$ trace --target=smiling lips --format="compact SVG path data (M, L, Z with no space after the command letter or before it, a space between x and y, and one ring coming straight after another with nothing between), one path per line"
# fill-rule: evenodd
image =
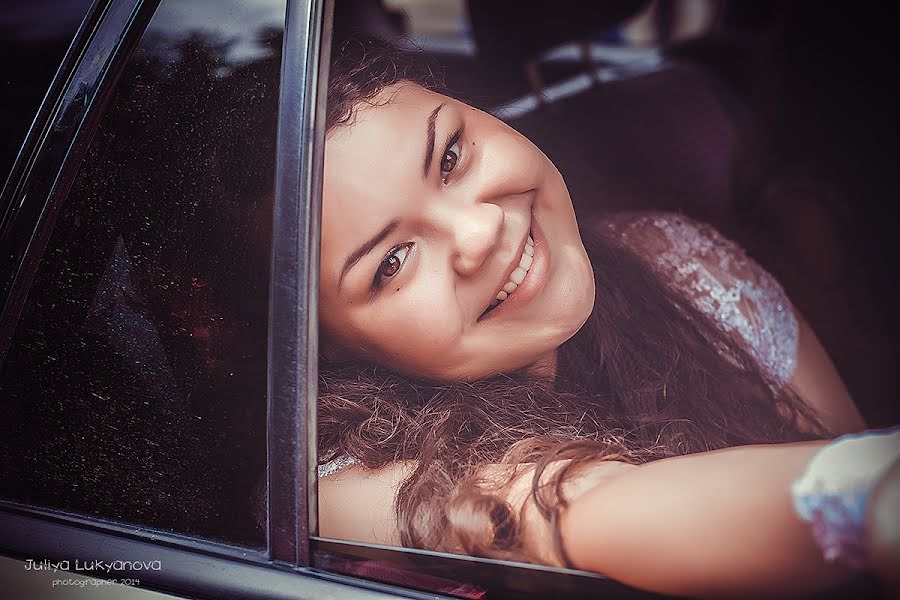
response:
M509 297L517 288L521 284L532 265L534 253L534 239L529 235L524 246L518 265L511 273L508 280L483 314L489 312Z

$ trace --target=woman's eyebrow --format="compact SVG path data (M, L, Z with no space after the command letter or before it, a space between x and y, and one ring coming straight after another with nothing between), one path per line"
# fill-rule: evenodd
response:
M433 159L435 139L435 127L436 119L440 110L441 110L445 103L440 103L430 114L427 120L427 132L424 157L423 166L423 178L427 178L430 167Z
M355 264L362 258L370 252L398 227L400 223L400 219L394 219L384 226L377 234L353 251L346 259L340 274L337 286L338 292L340 291L344 277Z

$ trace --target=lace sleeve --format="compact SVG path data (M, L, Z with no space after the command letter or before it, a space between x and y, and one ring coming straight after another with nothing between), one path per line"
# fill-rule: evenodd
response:
M865 514L870 493L879 479L900 456L900 427L842 436L820 450L809 463L803 475L791 485L790 489L796 514L811 525L814 538L820 547L826 560L832 562L839 561L849 566L858 568L865 566Z
M762 367L782 385L786 384L795 368L798 337L798 324L789 300L778 282L735 243L725 238L711 226L697 222L678 214L645 214L619 216L608 221L608 227L617 232L625 245L650 261L676 290L688 296L700 310L715 319L725 331L738 333Z

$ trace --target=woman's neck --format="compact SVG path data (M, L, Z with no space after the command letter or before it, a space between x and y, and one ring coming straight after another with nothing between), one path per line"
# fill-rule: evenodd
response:
M558 356L558 349L553 349L541 357L525 369L526 373L542 378L546 378L551 381L555 380L557 372Z

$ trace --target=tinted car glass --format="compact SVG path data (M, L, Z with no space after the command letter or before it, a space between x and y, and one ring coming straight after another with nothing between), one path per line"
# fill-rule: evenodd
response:
M0 396L5 400L0 467L4 499L258 547L265 543L262 513L265 464L267 314L279 69L285 2L170 0L161 4L121 78L66 201L61 207L0 374Z
M91 4L91 0L38 0L31 2L8 2L0 6L0 56L4 57L0 71L0 91L4 100L4 109L0 116L0 137L3 141L0 147L0 187L5 179L55 72L83 17Z

